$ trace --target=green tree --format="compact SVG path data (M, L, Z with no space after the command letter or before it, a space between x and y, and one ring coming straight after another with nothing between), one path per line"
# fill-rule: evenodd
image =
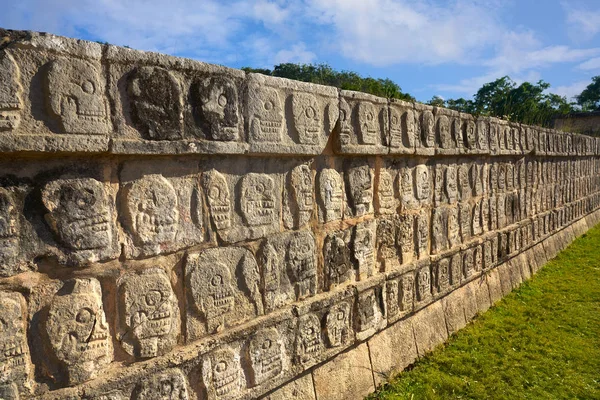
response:
M600 110L600 76L594 76L591 83L582 91L580 95L575 96L577 104L581 107L582 111L593 111Z
M446 107L445 102L443 98L437 95L434 95L430 101L427 104L434 106L441 107Z

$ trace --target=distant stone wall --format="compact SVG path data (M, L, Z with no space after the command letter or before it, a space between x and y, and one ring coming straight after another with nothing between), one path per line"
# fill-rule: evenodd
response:
M348 399L369 393L388 373L404 368L537 271L551 257L599 219L600 139L470 115L333 88L259 75L194 61L35 33L0 31L0 200L0 398L106 399Z
M600 136L600 112L592 112L588 113L574 113L559 117L554 120L554 128L568 132L586 134L596 136Z

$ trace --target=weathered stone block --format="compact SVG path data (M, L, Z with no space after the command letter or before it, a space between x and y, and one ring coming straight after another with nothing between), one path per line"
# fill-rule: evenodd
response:
M432 304L415 314L411 319L412 324L415 337L416 345L419 357L423 357L428 352L432 350L437 346L447 340L448 334L444 312L441 304L437 302Z

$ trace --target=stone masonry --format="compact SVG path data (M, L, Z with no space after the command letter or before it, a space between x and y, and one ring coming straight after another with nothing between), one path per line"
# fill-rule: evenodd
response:
M360 399L393 372L402 370L538 271L545 262L600 220L600 139L316 85L260 75L184 59L36 33L0 30L0 359L0 399L120 400L125 399Z

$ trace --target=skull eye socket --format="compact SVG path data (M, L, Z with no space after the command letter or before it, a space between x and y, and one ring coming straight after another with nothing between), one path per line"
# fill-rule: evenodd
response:
M222 276L217 274L211 280L211 284L214 286L221 286L223 283L223 278Z
M146 305L151 306L155 306L161 301L162 297L162 295L160 291L156 290L151 290L146 294L145 299Z
M219 198L221 191L217 186L211 186L208 193L208 197L214 199Z
M219 106L224 107L226 106L228 102L227 98L225 94L220 94L217 101L219 105Z
M216 365L215 367L215 371L219 373L221 373L227 370L228 365L226 361L219 361Z
M337 316L337 320L339 321L343 321L345 318L345 312L343 311L339 311L341 312L338 312Z
M264 193L266 189L264 185L265 184L259 183L257 185L256 183L255 189L258 194L260 194Z
M0 318L0 333L6 331L8 328L8 323L4 319Z
M397 125L398 124L398 120L397 116L393 116L392 119L391 123L394 125Z
M269 111L275 108L275 106L272 100L267 100L266 102L265 100L264 106L265 110Z
M346 121L347 119L347 114L346 110L340 109L340 118L342 121Z
M78 313L76 317L76 321L79 323L83 323L84 324L88 323L93 320L94 316L94 314L92 310L88 308L82 308Z
M95 85L92 81L88 80L87 79L81 86L82 90L86 93L90 94L94 94L96 90Z
M374 114L370 112L368 112L366 116L367 120L368 121L370 122L374 120Z
M272 343L271 339L265 339L262 344L262 348L263 350L267 350L267 349L271 348L272 344Z
M161 383L161 394L164 395L168 395L173 393L174 389L173 383L172 382L167 380L163 380Z
M312 106L308 106L305 110L305 114L307 118L312 119L316 117L316 111Z

